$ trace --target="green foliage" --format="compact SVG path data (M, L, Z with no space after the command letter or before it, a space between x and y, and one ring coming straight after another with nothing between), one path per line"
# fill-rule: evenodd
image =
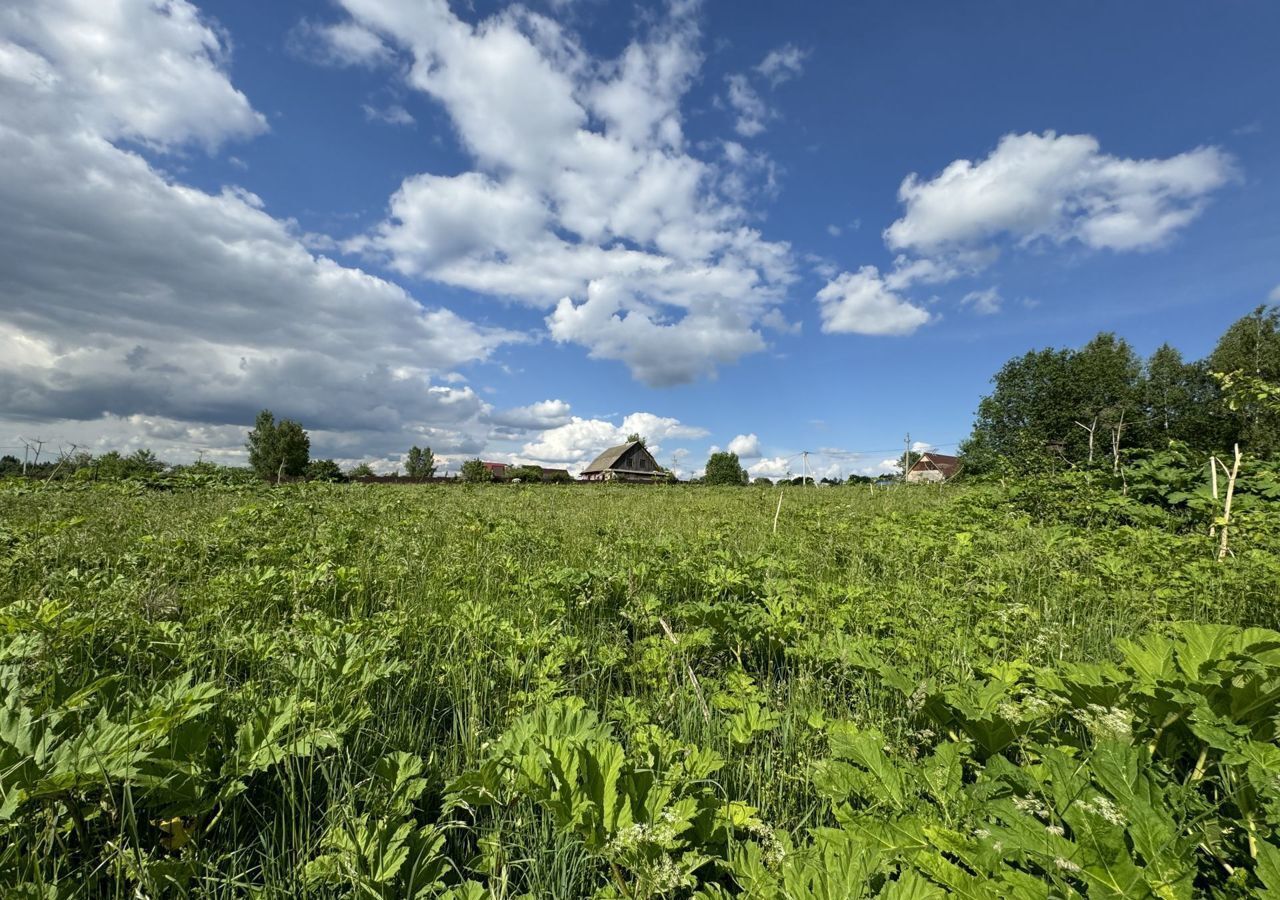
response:
M704 483L710 485L740 485L748 483L749 475L741 465L736 453L722 451L711 454L707 463L704 478Z
M246 443L251 468L264 480L275 480L279 475L298 476L303 475L309 460L310 440L306 431L295 420L283 419L277 423L271 411L263 409L257 416L254 428L249 432Z
M355 479L359 478L372 477L376 475L372 467L367 463L359 463L347 473L348 479Z
M1217 562L1200 453L1176 445L1133 461L1122 477L1096 471L939 491L789 491L780 510L771 492L708 488L465 491L447 485L343 486L237 482L229 470L195 465L152 482L7 482L0 486L0 884L13 896L534 897L1249 897L1280 887L1279 633L1280 483L1260 461L1242 467L1230 556Z
M121 480L133 478L145 478L160 474L167 466L148 449L139 449L126 457L117 451L111 451L95 458L87 468L94 478L106 480Z
M420 448L415 445L408 452L405 465L407 476L414 478L429 478L434 476L436 471L436 464L434 454L430 447Z
M461 468L461 477L464 482L473 483L486 483L493 480L493 474L479 458L464 461Z
M1211 373L1228 373L1255 378L1262 383L1280 384L1280 309L1260 307L1228 328L1207 360L1188 363L1170 345L1161 345L1143 365L1126 342L1109 333L1100 334L1080 349L1044 349L1008 361L993 378L994 391L980 402L972 436L961 447L969 474L1046 472L1090 462L1090 442L1094 464L1105 461L1114 467L1114 449L1160 449L1172 440L1206 452L1222 452L1237 442L1257 453L1267 453L1280 444L1280 412L1255 393L1233 393L1229 405Z
M331 459L311 460L306 467L304 474L307 480L335 483L346 481L346 477L336 462Z
M518 466L508 467L506 474L509 479L514 480L518 479L523 483L537 483L543 481L542 470L540 466L528 465L526 466Z

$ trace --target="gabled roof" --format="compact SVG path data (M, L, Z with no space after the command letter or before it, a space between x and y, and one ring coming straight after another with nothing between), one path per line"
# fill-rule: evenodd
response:
M950 478L960 469L961 461L959 457L929 452L924 452L920 457L911 467L909 471L922 471L935 470L941 473L946 480Z
M601 472L613 469L617 469L617 465L633 447L638 445L648 454L647 449L643 447L642 442L632 441L609 448L596 457L587 467L582 470L582 474Z

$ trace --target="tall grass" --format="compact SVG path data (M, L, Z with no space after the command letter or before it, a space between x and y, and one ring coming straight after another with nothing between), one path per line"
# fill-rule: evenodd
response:
M219 703L234 725L267 701L287 699L317 723L345 722L333 743L249 777L244 792L198 816L190 892L210 896L299 896L312 890L300 875L340 811L357 808L375 762L394 749L424 760L429 815L438 813L445 784L481 763L487 744L519 714L559 696L579 696L626 737L653 726L678 742L716 750L726 758L716 789L751 806L778 829L795 832L824 820L808 775L828 720L850 720L900 737L912 728L899 697L836 662L844 645L866 641L919 674L958 679L994 663L1100 659L1112 654L1115 641L1179 619L1275 627L1275 567L1248 554L1250 535L1238 536L1239 558L1216 566L1203 535L1156 527L1083 528L1010 506L995 488L787 489L775 533L776 489L594 486L405 487L302 485L228 491L0 490L0 651L10 695L52 716L77 692L107 677L105 707L119 711L183 673L224 690ZM124 857L165 859L157 808L141 809L108 777L100 789L77 784L65 799L0 826L17 852L0 853L0 878L123 897L138 889ZM581 848L531 808L515 808L487 824L501 869L483 873L495 895L583 896L598 888L600 875ZM749 742L733 742L729 722L742 701L741 675L777 724ZM470 868L480 852L475 833L448 836L453 865ZM109 793L84 828L67 823L67 809Z

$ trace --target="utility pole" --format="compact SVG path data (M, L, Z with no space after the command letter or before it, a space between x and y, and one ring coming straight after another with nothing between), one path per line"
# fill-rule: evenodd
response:
M911 441L909 431L904 437L905 449L903 460L903 477L904 483L911 466Z

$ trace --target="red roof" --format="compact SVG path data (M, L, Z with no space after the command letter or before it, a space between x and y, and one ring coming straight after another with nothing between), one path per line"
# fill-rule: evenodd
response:
M491 472L498 474L505 472L508 464L496 462L482 462L484 467Z
M911 467L910 472L935 470L941 473L946 480L950 478L960 469L961 461L959 457L930 452L924 452L920 457Z

